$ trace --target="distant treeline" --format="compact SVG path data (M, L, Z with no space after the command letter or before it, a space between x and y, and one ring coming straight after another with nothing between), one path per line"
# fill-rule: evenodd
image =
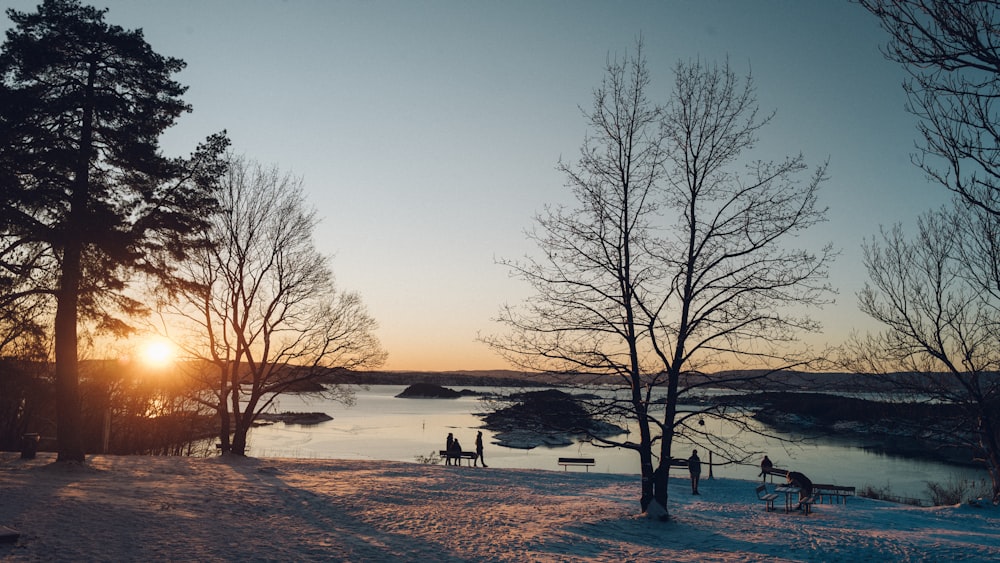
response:
M185 378L166 376L149 377L125 363L110 360L81 362L80 392L81 410L81 430L85 451L89 453L134 454L191 454L219 432L214 413L190 398L196 392L185 385ZM55 384L50 364L0 359L0 450L15 451L21 449L24 434L38 434L41 438L38 448L43 451L55 450L56 444L56 419Z
M823 393L801 392L763 392L751 394L726 396L714 399L728 403L759 407L759 417L767 418L768 414L780 413L799 416L821 426L828 426L841 422L856 422L869 424L889 419L914 423L951 418L961 414L959 406L919 402L894 402L870 400Z
M445 386L519 386L526 387L559 385L559 378L540 374L534 374L504 370L484 370L433 372L407 371L364 371L332 370L330 374L322 379L321 383L372 385L398 385L431 384Z
M597 376L582 374L533 373L508 370L431 371L365 371L331 370L330 375L321 380L325 383L386 385L406 385L422 383L450 386L582 386L598 384L614 385L621 382L616 378L611 376ZM688 375L684 384L706 383L710 388L713 382L720 383L722 387L734 390L777 391L795 391L881 392L893 390L892 375L875 377L848 373L811 373L792 371L781 371L770 373L757 370L732 370L706 375Z

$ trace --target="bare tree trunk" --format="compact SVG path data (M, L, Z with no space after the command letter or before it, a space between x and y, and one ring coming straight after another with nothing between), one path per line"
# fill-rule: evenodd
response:
M985 453L984 458L985 464L991 478L992 490L992 501L996 503L1000 502L1000 444L997 439L998 435L994 424L991 417L987 416L980 417L978 430L981 450Z
M247 442L247 435L249 428L243 422L244 417L240 414L236 414L236 423L233 435L233 440L231 448L231 453L236 455L245 456L246 454Z
M641 495L640 504L643 512L647 512L651 503L655 500L655 487L654 483L656 476L652 463L651 434L648 419L645 415L646 407L641 395L641 388L638 371L633 375L632 398L632 407L637 415L637 422L640 434L640 441L638 445L638 451L640 459L641 477ZM660 503L666 513L666 502Z
M230 453L242 456L246 456L246 431L243 414L240 404L240 380L238 362L232 362L229 367L229 383L230 387L229 396L231 403L230 407L232 415L233 425L232 440Z
M662 503L666 508L668 500L669 471L672 459L672 443L675 432L666 429L661 436L660 453L661 482L657 487L657 501ZM673 429L673 422L676 417L676 410L678 399L678 378L676 374L670 374L668 382L668 390L664 418L664 428Z

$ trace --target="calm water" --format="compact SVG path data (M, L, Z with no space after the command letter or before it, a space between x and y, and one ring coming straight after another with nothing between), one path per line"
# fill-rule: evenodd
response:
M349 409L335 403L293 395L284 396L278 399L278 412L326 412L335 420L312 426L278 424L254 429L250 437L250 455L257 457L364 459L415 462L418 456L426 456L443 448L448 432L454 433L465 450L473 450L475 437L481 422L475 414L484 410L476 397L452 399L395 399L406 386L372 386L367 390L357 388L357 404ZM927 499L926 482L949 483L959 479L985 480L986 471L872 453L864 449L862 443L846 441L791 445L750 434L736 434L732 429L718 425L708 427L713 433L741 440L751 451L766 451L776 466L803 472L815 482L888 488L896 495ZM586 443L554 448L540 447L529 450L514 449L492 445L492 432L482 429L486 446L484 456L489 467L563 470L555 463L558 457L595 457L597 464L591 471L638 475L638 456L631 450L599 448ZM713 467L714 476L756 480L759 469L754 465ZM706 463L709 457L701 447L700 455ZM684 475L683 470L673 470L674 475ZM491 388L472 388L487 392ZM674 451L687 453L686 447Z

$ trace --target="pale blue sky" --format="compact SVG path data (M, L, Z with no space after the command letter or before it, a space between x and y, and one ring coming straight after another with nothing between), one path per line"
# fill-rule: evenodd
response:
M560 157L575 159L587 128L578 107L589 107L607 57L630 51L641 33L654 82L653 97L666 99L677 60L729 61L740 75L752 70L762 109L778 111L772 125L762 131L758 156L776 159L801 152L813 166L828 158L830 180L822 187L830 221L811 234L807 244L831 241L843 251L830 280L840 291L836 304L817 314L827 329L809 342L838 344L851 330L871 328L857 308L855 295L865 280L859 249L862 238L877 233L880 224L912 223L918 213L948 201L945 188L929 183L909 161L916 135L914 118L904 111L903 71L877 50L887 38L867 11L845 0L673 1L522 1L98 0L91 4L110 8L107 21L128 28L142 27L153 50L188 62L178 79L190 88L185 98L194 108L162 140L167 155L187 154L206 135L227 128L236 151L303 177L310 200L324 220L317 233L319 249L334 256L333 267L341 288L359 291L380 325L379 335L390 354L387 369L486 369L507 367L475 338L501 329L491 321L502 303L520 301L527 289L493 261L498 257L516 258L534 250L522 234L544 204L568 200L563 177L554 169ZM33 11L36 1L7 0L4 5Z

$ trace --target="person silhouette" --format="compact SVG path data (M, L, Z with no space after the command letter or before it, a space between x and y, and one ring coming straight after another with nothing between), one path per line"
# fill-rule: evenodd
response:
M800 505L796 508L801 508L801 501L806 498L812 495L813 487L812 481L801 472L791 471L786 476L787 483L800 489L799 494Z
M768 470L773 469L773 463L766 454L760 464L761 470L760 475L763 479L765 482L768 475Z
M701 471L701 461L697 454L697 450L693 450L690 458L688 458L688 467L691 480L692 494L695 495L700 495L698 488Z
M448 433L446 440L446 446L445 450L446 454L445 457L446 461L446 465L451 465L452 457L452 452L454 440L453 433Z
M484 468L488 467L485 463L483 455L483 447L482 432L478 431L475 442L476 450L476 456L477 456L474 460L474 465L481 461Z

